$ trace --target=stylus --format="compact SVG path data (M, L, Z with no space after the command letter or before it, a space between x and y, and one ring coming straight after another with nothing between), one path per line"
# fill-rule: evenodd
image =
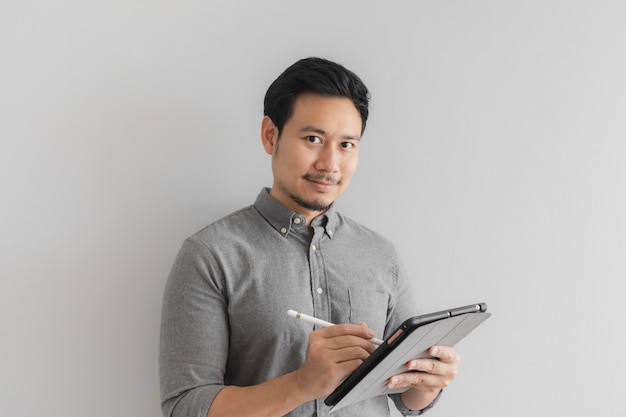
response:
M314 324L324 327L334 326L334 324L299 312L292 310L288 310L287 314L292 317ZM369 340L374 344L380 345L384 343L381 339L373 338Z

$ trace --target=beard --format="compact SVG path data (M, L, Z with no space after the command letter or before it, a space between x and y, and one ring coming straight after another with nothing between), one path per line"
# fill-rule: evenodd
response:
M310 210L314 211L323 212L327 210L331 207L333 203L332 201L329 203L320 199L306 200L290 193L290 198L301 207ZM303 179L311 181L323 181L334 184L338 185L342 183L341 179L337 179L331 175L325 174L320 174L316 175L312 174L303 174Z
M332 202L330 203L317 199L318 200L305 200L299 197L294 195L290 195L290 198L301 207L309 210L314 211L323 212L327 210L332 206Z

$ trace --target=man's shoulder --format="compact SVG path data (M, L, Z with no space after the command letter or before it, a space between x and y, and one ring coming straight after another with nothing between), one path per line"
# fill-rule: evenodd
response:
M220 218L210 223L189 237L190 240L198 240L204 242L221 241L232 238L241 233L245 233L245 230L258 219L258 215L253 205L249 205Z

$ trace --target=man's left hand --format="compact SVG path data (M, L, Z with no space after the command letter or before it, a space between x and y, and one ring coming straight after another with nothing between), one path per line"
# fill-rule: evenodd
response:
M407 368L408 372L393 376L389 379L388 388L410 387L415 389L424 393L429 393L438 392L450 384L457 374L460 357L453 348L446 346L434 346L429 349L429 353L433 358L427 358L413 359L407 363Z

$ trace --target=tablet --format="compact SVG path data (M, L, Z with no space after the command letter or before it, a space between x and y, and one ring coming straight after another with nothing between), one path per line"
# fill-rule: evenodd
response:
M484 303L478 303L413 317L406 320L355 370L324 400L325 404L332 407L331 411L335 411L355 402L367 399L375 396L406 391L407 387L393 390L387 389L387 381L391 376L406 372L406 363L412 359L431 356L426 352L431 346L438 345L453 346L492 314L486 312L488 306Z

